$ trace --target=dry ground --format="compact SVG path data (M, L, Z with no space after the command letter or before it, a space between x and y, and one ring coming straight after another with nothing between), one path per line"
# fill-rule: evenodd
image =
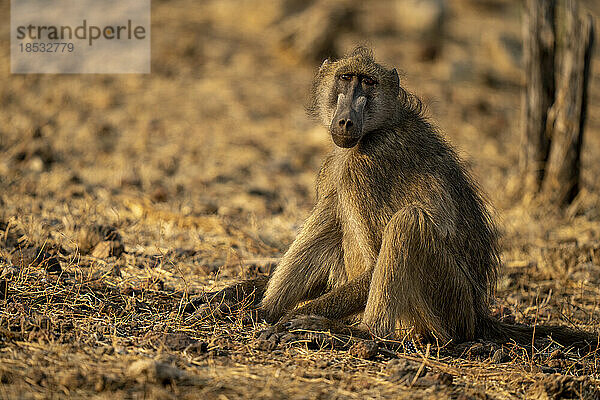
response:
M366 361L345 350L313 349L301 345L264 351L251 334L262 325L241 317L231 323L182 314L188 297L225 285L235 279L267 272L289 245L312 204L315 174L331 144L325 131L306 118L303 105L318 58L283 44L281 31L289 14L302 7L300 1L154 0L152 7L152 73L148 75L9 75L8 0L0 1L0 51L0 398L212 398L599 398L599 357L549 348L532 351L507 344L502 348L486 343L470 343L451 356L435 348L410 355L384 352ZM518 170L521 70L518 62L521 6L510 0L451 0L439 55L432 58L418 34L398 28L393 2L381 0L353 6L352 22L330 41L331 51L343 53L359 42L372 45L378 58L405 71L403 84L424 99L430 117L458 148L491 200L503 232L503 270L498 289L498 310L516 322L562 324L598 332L600 288L600 158L600 58L595 58L583 162L585 191L563 215L521 201ZM582 4L598 16L600 7L591 0Z

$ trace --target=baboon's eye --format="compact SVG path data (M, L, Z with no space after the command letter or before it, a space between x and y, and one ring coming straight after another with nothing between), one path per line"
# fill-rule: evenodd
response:
M367 85L371 86L375 84L376 82L375 80L369 77L363 77L361 81Z
M351 74L343 74L339 76L339 79L347 81L350 81L351 79Z

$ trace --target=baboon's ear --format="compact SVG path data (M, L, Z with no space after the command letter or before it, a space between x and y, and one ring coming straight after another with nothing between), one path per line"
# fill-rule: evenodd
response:
M392 75L393 83L394 87L397 91L399 93L400 86L399 85L399 77L396 69L394 68L392 71Z
M323 62L320 67L320 71L321 70L330 63L330 62L329 58L326 58Z

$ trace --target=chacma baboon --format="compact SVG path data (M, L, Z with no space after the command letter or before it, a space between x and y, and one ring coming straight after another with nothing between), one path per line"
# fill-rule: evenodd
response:
M312 92L311 113L326 125L336 146L325 160L318 176L316 205L299 234L279 263L271 277L243 282L212 294L211 298L228 306L252 293L254 302L266 320L279 323L262 335L267 338L291 326L311 328L327 326L326 321L340 321L352 316L359 316L361 323L354 329L381 338L394 338L401 329L410 329L413 334L426 340L461 342L478 338L509 340L531 343L533 328L504 324L490 315L499 262L498 233L475 183L451 147L422 116L421 103L400 86L397 71L376 63L370 50L358 47L346 57L336 61L325 60L317 73ZM591 335L556 327L538 328L537 335L553 334L556 340L571 343L591 338ZM194 306L207 300L195 300Z

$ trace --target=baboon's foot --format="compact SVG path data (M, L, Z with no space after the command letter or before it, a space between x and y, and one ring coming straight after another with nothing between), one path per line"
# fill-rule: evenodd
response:
M219 291L212 292L208 292L191 300L184 309L184 313L194 313L201 318L222 319L234 319L240 317L249 317L254 320L259 319L261 313L258 307L258 302L253 293L247 296L243 293L234 285Z
M269 277L265 276L258 276L258 277L242 281L227 287L219 291L209 292L193 299L185 307L184 312L189 313L194 313L215 319L219 319L242 316L251 316L255 320L262 317L263 312L259 309L259 305L262 300Z
M272 348L280 345L305 344L312 348L327 348L346 349L353 345L356 341L356 337L352 336L352 329L344 324L323 317L311 315L300 315L284 319L284 320L262 331L258 332L257 337L263 347Z

